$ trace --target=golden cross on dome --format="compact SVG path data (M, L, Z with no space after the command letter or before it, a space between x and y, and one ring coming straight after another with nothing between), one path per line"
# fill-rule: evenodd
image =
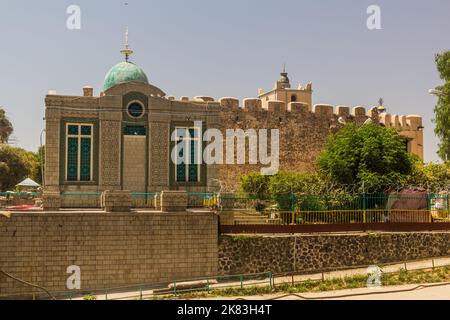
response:
M120 52L125 56L125 61L128 62L129 62L129 58L134 52L129 47L129 31L127 26L125 36L125 49Z

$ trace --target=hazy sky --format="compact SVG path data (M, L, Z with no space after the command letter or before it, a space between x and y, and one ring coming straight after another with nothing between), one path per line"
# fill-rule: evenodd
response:
M18 146L37 151L40 133L44 126L44 98L49 89L56 90L59 94L80 95L84 85L93 85L97 95L101 89L104 77L109 68L123 59L118 51L122 50L125 25L130 27L130 44L136 53L131 59L145 70L151 83L159 87L169 95L186 96L206 95L215 97L234 96L241 99L256 96L258 88L271 89L285 62L293 85L312 81L314 85L314 103L371 107L383 96L389 112L393 114L418 114L424 116L426 161L436 161L437 142L433 132L433 109L437 99L427 94L427 90L441 84L434 63L434 54L450 47L450 0L423 1L339 0L330 1L270 0L230 0L224 1L202 0L146 0L44 1L0 0L0 105L5 106L15 128L14 139ZM369 31L366 26L367 8L371 4L380 5L383 30ZM66 27L67 7L73 4L81 7L81 30L70 30Z

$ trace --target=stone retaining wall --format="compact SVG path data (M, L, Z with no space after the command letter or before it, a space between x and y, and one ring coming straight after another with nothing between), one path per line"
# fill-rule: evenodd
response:
M450 255L450 232L424 232L422 233L388 233L366 234L316 235L268 236L221 236L219 243L219 273L225 275L244 274L266 272L282 273L289 272L299 272L309 270L325 270L339 267L360 266L413 260Z
M66 282L70 275L67 271L68 266L79 266L81 270L81 291L88 290L156 283L217 275L218 217L212 212L187 211L164 213L158 212L134 213L69 212L49 213L14 213L10 219L0 215L0 269L18 278L44 287L52 292L67 291ZM13 297L29 297L30 287L22 285L0 274L0 299L13 295Z

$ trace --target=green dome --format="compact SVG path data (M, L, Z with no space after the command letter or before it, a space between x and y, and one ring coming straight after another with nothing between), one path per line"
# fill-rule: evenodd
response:
M121 62L112 68L107 74L104 81L104 91L105 91L119 84L130 82L140 82L148 84L148 79L146 75L143 70L133 63L129 62Z

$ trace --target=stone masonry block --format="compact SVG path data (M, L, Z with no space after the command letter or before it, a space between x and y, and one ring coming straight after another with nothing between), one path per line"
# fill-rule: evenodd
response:
M341 117L348 117L350 114L350 108L345 106L337 106L336 109L336 114Z
M61 206L61 197L60 192L50 191L44 191L43 196L43 207L44 211L59 211Z
M262 109L262 102L260 99L252 98L247 98L243 100L244 110L248 112L254 112L258 111Z
M285 112L286 110L286 104L282 101L269 101L268 104L268 111L271 112L277 113L280 112Z
M309 110L309 106L307 103L297 102L292 102L288 104L288 112L297 113L305 113L311 111Z
M219 100L221 107L226 108L234 109L238 109L239 107L239 100L236 98L228 97L224 97Z
M314 113L318 115L323 115L328 117L332 117L333 115L334 109L332 105L320 104L314 106Z
M131 191L104 191L101 196L101 207L107 212L128 212L131 210L132 202Z
M175 212L186 211L188 203L188 195L186 191L163 191L161 194L161 211L166 212Z

